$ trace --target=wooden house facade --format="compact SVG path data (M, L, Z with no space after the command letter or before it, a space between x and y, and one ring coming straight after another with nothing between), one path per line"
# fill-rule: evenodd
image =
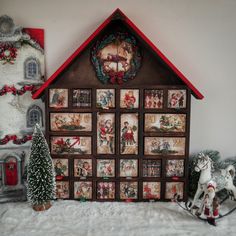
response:
M103 22L98 28L39 89L32 97L36 99L45 94L46 118L46 137L49 144L57 176L57 198L102 201L163 201L172 199L175 193L179 194L181 199L187 199L190 119L191 93L197 100L204 97L191 83L160 51L134 24L131 20L118 9Z

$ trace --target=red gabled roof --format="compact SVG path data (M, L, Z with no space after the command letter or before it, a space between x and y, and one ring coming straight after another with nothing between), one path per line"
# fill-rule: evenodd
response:
M24 28L23 31L28 34L30 35L30 37L38 43L43 50L44 48L44 29L32 28Z
M37 99L42 93L56 78L63 71L86 47L96 36L98 36L101 31L111 22L113 18L117 15L121 16L122 20L138 34L140 38L142 38L152 49L172 70L191 90L193 95L198 99L203 99L204 97L196 87L176 68L174 64L172 64L158 48L149 40L125 14L118 8L105 20L89 38L70 56L56 71L33 95L33 99Z

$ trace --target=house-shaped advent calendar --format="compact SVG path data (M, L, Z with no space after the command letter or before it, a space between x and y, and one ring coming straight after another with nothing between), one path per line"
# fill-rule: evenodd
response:
M57 183L57 198L68 199L94 200L99 201L109 200L120 201L140 201L171 200L176 192L184 201L187 197L189 144L191 94L199 100L204 97L191 83L118 8L113 14L104 21L98 28L64 63L41 87L32 97L36 99L45 94L46 108L46 135L55 167Z

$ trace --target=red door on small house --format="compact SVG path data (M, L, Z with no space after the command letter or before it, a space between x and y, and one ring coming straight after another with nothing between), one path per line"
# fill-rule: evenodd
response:
M5 184L11 186L17 185L18 181L17 168L17 163L15 159L14 160L10 159L12 160L8 160L5 164L5 177L6 181Z

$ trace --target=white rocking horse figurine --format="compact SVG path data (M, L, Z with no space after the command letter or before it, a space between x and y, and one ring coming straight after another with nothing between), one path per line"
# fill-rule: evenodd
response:
M197 206L195 206L196 202L199 198L202 193L206 193L208 183L211 181L215 182L216 186L215 192L217 192L225 188L226 189L232 192L234 197L234 200L236 200L236 188L233 183L233 180L235 176L235 169L233 165L228 165L225 169L221 169L218 171L212 171L213 165L212 159L207 155L203 153L199 153L196 165L195 166L195 171L200 172L201 172L200 175L198 183L198 187L194 197L194 199L191 207L192 209Z

